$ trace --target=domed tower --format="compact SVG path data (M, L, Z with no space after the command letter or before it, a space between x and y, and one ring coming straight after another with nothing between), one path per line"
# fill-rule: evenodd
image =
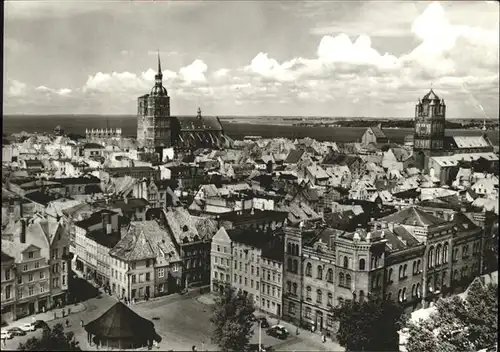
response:
M162 74L160 57L158 52L158 71L155 77L155 84L150 93L138 98L138 109L137 138L140 143L144 146L151 149L159 149L171 146L170 98L168 95L167 89L163 86L162 81L163 76Z
M429 157L442 154L444 145L445 122L446 106L444 100L439 98L432 89L424 96L421 101L419 100L415 108L414 152L416 159L417 166L421 169L426 169Z

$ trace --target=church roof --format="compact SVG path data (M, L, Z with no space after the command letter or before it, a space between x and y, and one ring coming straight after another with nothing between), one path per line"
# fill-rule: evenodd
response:
M432 89L425 95L424 94L423 100L435 100L440 101L440 98L436 95Z
M156 335L154 328L154 324L149 320L141 317L120 301L115 304L107 311L98 318L85 325L85 330L93 334L102 338L117 339L131 339L138 340L147 339L153 339Z
M220 121L217 117L211 116L178 116L174 118L176 118L179 123L181 131L206 130L215 131L222 131L222 125Z

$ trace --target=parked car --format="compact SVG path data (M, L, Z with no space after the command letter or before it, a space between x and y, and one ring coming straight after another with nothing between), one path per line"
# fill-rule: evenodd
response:
M1 330L1 337L2 341L4 339L11 339L13 337L11 333L9 331L5 330Z
M287 329L280 325L274 325L274 326L266 330L266 334L270 336L271 336L284 340L288 337L289 333L288 333Z
M19 326L20 329L26 332L35 331L36 329L34 324L32 323L26 323Z
M45 321L41 320L37 320L33 323L35 330L40 329L42 329L48 327L48 325Z
M258 344L250 344L249 348L249 352L271 352L272 350L271 346L267 347L267 348L262 344L260 345L260 349Z
M26 335L26 332L22 330L18 327L11 327L13 328L9 328L8 331L12 336L22 336Z
M268 328L270 326L268 321L267 321L266 317L257 317L256 320L257 323L261 322L260 323L261 328Z

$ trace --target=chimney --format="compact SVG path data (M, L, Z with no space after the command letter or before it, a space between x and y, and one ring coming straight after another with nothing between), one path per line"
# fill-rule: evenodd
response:
M388 225L389 230L392 232L394 232L394 223L392 222L391 221Z
M26 221L23 217L23 219L21 219L21 225L20 242L22 243L26 243Z

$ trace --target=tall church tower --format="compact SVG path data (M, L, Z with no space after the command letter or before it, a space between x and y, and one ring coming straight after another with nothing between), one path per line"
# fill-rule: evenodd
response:
M431 89L422 99L422 101L419 100L415 108L414 152L416 166L421 169L427 169L429 157L438 155L442 155L444 146L445 121L446 107L444 100L440 99Z
M137 140L143 146L149 149L156 149L166 147L170 147L172 139L171 132L170 105L170 98L166 89L162 83L162 76L160 56L158 52L158 71L155 77L155 84L150 93L138 98L137 129Z

